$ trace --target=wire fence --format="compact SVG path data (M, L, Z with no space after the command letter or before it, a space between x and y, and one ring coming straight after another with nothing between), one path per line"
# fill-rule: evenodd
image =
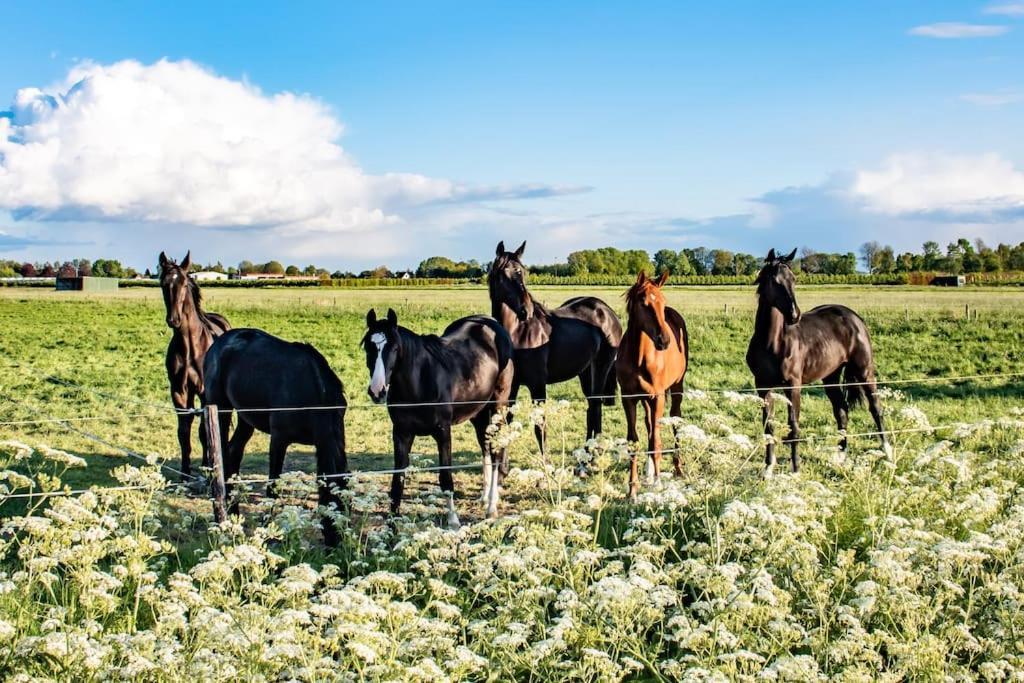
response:
M683 393L684 400L688 394L725 395L757 392L819 388L862 386L873 384L880 386L900 386L941 383L953 384L972 381L998 381L1024 377L1024 372L1013 372L896 379L883 381L828 384L812 384L786 387L756 388L751 387L695 389ZM33 406L32 410L43 418L0 421L0 427L24 427L53 424L134 459L152 464L151 460L141 453L112 442L75 424L146 418L154 417L149 413L116 413L71 417L54 417ZM239 408L233 412L296 412L308 410L339 410L345 408L410 408L494 404L498 401L426 401L411 403L359 403L346 405L251 408ZM326 475L316 475L317 480L348 479L359 477L479 469L485 465L481 462L423 467L419 466L348 472ZM164 414L173 414L166 406L81 385L8 359L8 364L28 371L47 380L110 400L142 405ZM25 499L41 499L102 491L128 491L154 488L146 485L130 485L0 495L0 500ZM830 438L852 439L883 436L883 431L870 431L853 433L837 431L826 434L813 434L791 438L774 439L777 444L803 443ZM940 425L885 430L884 435L930 433L962 427L965 423L951 423ZM576 404L611 398L648 398L649 394L562 398L554 400ZM246 486L271 483L271 477L235 477L228 484ZM159 461L161 468L189 481L195 481L200 478ZM653 455L655 450L633 450L630 454L637 457ZM685 450L678 447L659 449L662 455L674 454ZM205 408L173 412L201 414ZM179 484L171 483L166 488L180 488ZM754 446L755 450L765 444L759 441ZM6 397L10 402L21 403L12 397Z

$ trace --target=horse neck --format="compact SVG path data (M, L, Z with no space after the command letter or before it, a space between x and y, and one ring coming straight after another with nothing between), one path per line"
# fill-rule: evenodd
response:
M547 309L543 307L540 303L534 300L531 294L527 291L525 296L527 303L527 316L525 320L521 321L513 310L507 305L495 297L491 296L491 316L497 320L507 331L511 331L520 325L529 324L534 318L546 318L548 314Z
M401 345L400 352L393 370L391 383L393 391L396 387L400 396L411 398L416 396L416 387L415 376L421 363L429 362L427 350L422 336L405 328L399 327L398 332L398 338Z
M762 299L759 301L755 319L754 340L757 345L777 353L781 352L785 326L785 319L782 313Z
M181 324L176 333L180 334L189 354L194 356L205 352L212 342L213 336L210 330L210 324L199 304L190 294L184 307Z

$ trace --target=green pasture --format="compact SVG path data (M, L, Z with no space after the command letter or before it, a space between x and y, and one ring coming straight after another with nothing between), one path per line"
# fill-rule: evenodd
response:
M3 287L0 296L0 422L91 417L100 419L72 423L79 429L115 445L145 454L158 453L176 466L178 451L163 362L170 331L164 323L163 303L158 289L130 289L107 295ZM881 381L935 377L934 383L897 385L937 424L1003 414L1007 406L1024 403L1024 377L1010 375L1024 372L1024 288L945 290L931 288L829 287L798 287L799 303L805 311L820 303L844 303L861 313L871 329ZM343 380L351 407L347 420L349 467L359 471L391 466L390 424L385 410L369 406L365 391L368 377L359 343L367 308L395 308L403 325L420 332L439 332L456 317L489 310L486 289L477 285L451 288L337 290L319 289L210 289L205 292L205 309L225 314L235 327L259 327L281 337L315 344ZM688 321L692 348L688 387L707 390L751 388L752 384L743 359L752 324L755 299L751 287L676 287L667 289L669 304L679 309ZM54 423L0 425L0 438L67 449L91 460L88 469L72 471L66 479L73 486L109 482L108 471L127 457L118 450ZM551 387L549 397L573 402L564 417L549 426L554 451L567 453L584 442L584 406L578 384L573 382ZM802 425L805 433L822 434L830 444L835 440L830 407L819 389L805 392ZM534 295L549 306L580 293L598 295L624 314L621 289L537 287ZM474 463L479 457L470 425L455 428L455 459ZM265 474L267 439L258 434L250 444L244 470ZM621 407L605 407L605 433L625 436ZM313 470L309 450L295 446L287 468ZM464 496L478 491L475 472L457 473L457 487ZM853 412L850 432L872 429L866 409ZM519 439L512 454L513 461L536 448L532 439ZM750 436L759 430L759 408L746 403ZM699 418L709 403L684 403L684 417ZM950 381L940 379L982 374L1009 375L999 379ZM434 459L431 440L418 440L414 451ZM433 485L434 477L422 474L422 485ZM813 462L813 447L806 454Z

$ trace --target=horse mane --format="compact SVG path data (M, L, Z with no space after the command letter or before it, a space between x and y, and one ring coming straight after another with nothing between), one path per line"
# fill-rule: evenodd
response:
M421 335L405 328L399 327L400 333L404 337L403 342L406 340L414 340L419 349L423 351L434 360L442 365L445 369L451 369L451 362L445 346L442 339L438 335L432 334Z
M647 280L636 282L622 295L626 302L627 310L631 309L634 304L635 306L635 300L643 295L650 286L650 282Z

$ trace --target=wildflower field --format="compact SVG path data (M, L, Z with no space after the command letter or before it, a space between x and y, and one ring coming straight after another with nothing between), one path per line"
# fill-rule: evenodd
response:
M510 423L493 435L510 446L512 463L498 520L481 519L479 470L456 472L457 505L465 526L456 531L441 528L445 505L433 473L412 474L402 518L385 521L387 479L371 472L392 466L387 412L366 405L367 372L358 344L367 307L395 308L403 325L419 331L438 331L459 315L488 310L485 289L473 287L400 291L208 291L206 308L226 314L235 327L252 326L318 346L347 385L349 469L358 472L343 494L342 545L329 551L321 545L308 449L289 453L282 497L267 500L255 486L243 499L242 516L214 526L210 501L160 465L178 466L174 416L170 411L162 360L168 338L159 291L135 290L94 297L12 289L0 290L0 668L7 680L776 680L1024 680L1024 366L1024 291L798 287L802 309L831 300L858 309L872 329L880 380L926 380L885 385L883 401L894 444L882 452L873 438L852 438L849 453L839 452L830 406L818 389L804 393L802 472L763 480L760 411L743 358L752 323L754 296L750 288L671 288L667 300L687 317L693 349L682 418L663 423L666 447L681 449L684 475L645 485L635 504L624 498L628 449L620 406L605 407L605 435L585 443L578 385L559 384L542 410L521 399ZM453 430L456 463L480 462L471 427ZM242 470L252 476L266 475L266 438L255 437ZM436 465L432 441L417 440L413 465ZM538 420L548 425L550 453L540 456L531 432ZM539 298L552 305L580 291L539 288ZM851 413L850 433L872 431L863 408ZM621 311L620 291L595 292ZM777 433L785 434L784 406L776 407ZM72 496L24 495L90 489ZM574 476L582 461L590 476Z

